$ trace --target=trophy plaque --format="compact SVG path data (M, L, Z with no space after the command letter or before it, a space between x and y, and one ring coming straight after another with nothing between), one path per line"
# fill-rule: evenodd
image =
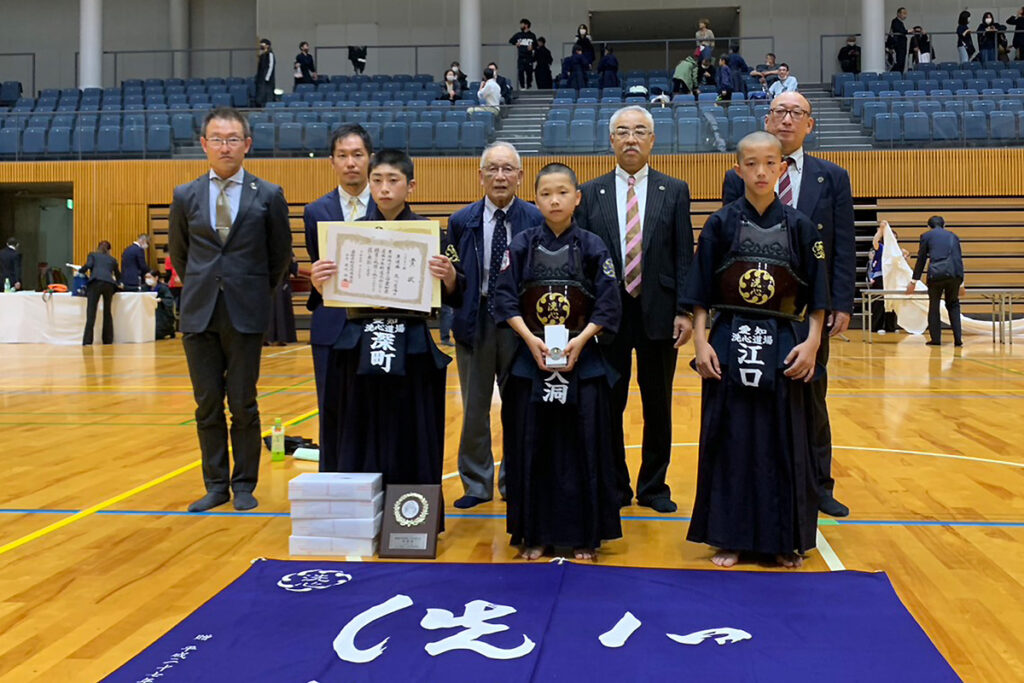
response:
M441 495L439 485L388 485L386 489L378 557L386 558L436 558L436 548L440 517L444 513L440 503Z

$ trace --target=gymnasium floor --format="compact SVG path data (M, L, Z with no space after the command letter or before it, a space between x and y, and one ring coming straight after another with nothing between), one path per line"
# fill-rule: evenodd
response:
M94 681L115 669L236 578L255 557L288 558L287 481L298 473L315 470L315 463L263 463L256 512L235 513L230 505L200 516L182 512L202 492L191 391L179 340L151 344L85 348L26 345L3 346L4 372L0 381L0 466L0 681ZM925 347L923 339L891 334L868 346L855 331L850 342L833 345L830 394L838 497L854 511L847 520L822 519L819 544L801 571L855 570L887 572L904 602L957 672L967 681L1024 681L1024 416L1024 347L994 347L988 338L969 337L963 349ZM680 513L663 517L646 508L623 509L624 538L602 548L600 563L710 570L709 549L683 541L693 493L699 408L699 383L685 363L692 356L688 346L677 370L673 462L669 475ZM315 394L309 350L301 345L266 348L260 385L264 426L278 416L289 422L288 433L316 438ZM494 501L462 514L449 506L447 531L438 545L440 562L508 562L515 556L504 532L503 505ZM455 365L449 368L445 473L453 473L461 414ZM626 438L635 474L642 424L635 390L627 415ZM444 482L445 499L452 502L462 491L456 475Z

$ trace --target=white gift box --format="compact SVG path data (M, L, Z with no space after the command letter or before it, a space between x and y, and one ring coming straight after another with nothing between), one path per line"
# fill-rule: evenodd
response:
M332 500L328 499L308 500L291 500L291 518L299 519L373 519L383 510L384 492L379 492L370 500Z
M290 554L301 556L348 556L373 557L377 551L377 539L365 539L291 535L289 539Z
M382 490L382 475L378 473L352 473L306 472L289 481L289 499L294 500L324 500L322 499L370 501Z
M376 537L380 531L382 520L382 511L374 517L368 518L336 519L294 519L292 525L292 536L334 537L341 538L368 539Z

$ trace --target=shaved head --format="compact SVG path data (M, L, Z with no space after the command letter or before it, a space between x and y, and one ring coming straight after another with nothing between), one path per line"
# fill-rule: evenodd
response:
M779 138L783 148L783 154L787 156L792 154L802 147L806 138L813 130L815 121L812 116L812 107L808 100L801 94L797 92L787 92L776 96L771 103L771 108L765 119L765 130Z

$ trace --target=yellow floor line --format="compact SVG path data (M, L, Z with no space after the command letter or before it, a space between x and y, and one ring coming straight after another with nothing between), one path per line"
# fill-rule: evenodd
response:
M125 492L69 516L29 534L8 543L0 547L0 556L15 549L104 509L121 502L139 493L154 487L200 466L202 460L196 460L190 463ZM286 426L294 424L316 415L318 411L316 409L290 419L282 424ZM271 435L271 430L265 430L260 437L265 437Z

